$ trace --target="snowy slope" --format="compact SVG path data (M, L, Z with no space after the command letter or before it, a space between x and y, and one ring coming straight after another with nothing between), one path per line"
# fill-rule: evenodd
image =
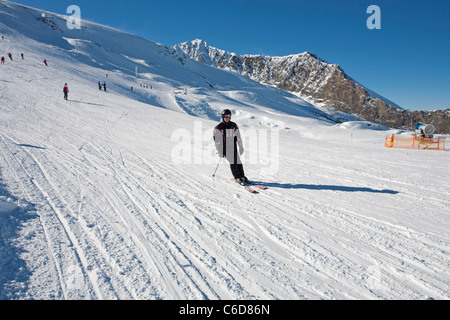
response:
M12 52L15 59L0 66L0 299L450 299L449 238L450 172L448 152L391 150L383 148L385 135L394 132L385 128L374 128L358 121L336 124L323 117L324 111L292 95L257 83L238 75L177 57L170 48L109 28L85 22L81 31L64 29L64 19L56 14L44 13L60 27L55 29L39 20L43 13L0 0L0 33L5 36L1 55ZM248 177L264 184L270 188L253 195L231 182L230 170L224 162L220 165L215 180L212 176L218 162L211 140L212 129L218 121L217 113L225 107L231 108L245 138L244 166ZM69 102L62 99L62 86L66 82L70 85ZM108 93L97 89L97 81L106 81ZM134 74L136 64L141 76L137 80ZM24 52L25 61L17 55ZM49 68L41 62L48 59Z

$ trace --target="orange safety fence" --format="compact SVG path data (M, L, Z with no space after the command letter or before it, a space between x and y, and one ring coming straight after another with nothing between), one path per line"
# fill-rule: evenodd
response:
M390 137L386 136L385 147L388 148L397 148L410 149L433 150L445 150L445 138L438 138L432 139L414 136L415 135L409 136L405 136L393 135Z

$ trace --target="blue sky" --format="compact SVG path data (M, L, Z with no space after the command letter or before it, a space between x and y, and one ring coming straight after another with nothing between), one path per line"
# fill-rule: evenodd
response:
M58 13L64 14L68 6L74 4L80 6L82 18L133 33L152 41L170 45L198 38L204 40L215 47L240 54L258 54L281 56L308 51L316 54L327 62L339 64L348 75L368 88L407 109L419 109L424 110L450 108L450 1L446 0L285 0L268 1L264 0L135 0L124 1L85 0L16 0L14 2ZM369 5L377 5L381 10L381 29L368 30L366 22L371 15L366 12Z

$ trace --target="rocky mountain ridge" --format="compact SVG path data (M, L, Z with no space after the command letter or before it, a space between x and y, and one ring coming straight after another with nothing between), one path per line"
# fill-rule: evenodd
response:
M310 52L280 57L276 57L257 55L239 55L209 46L205 41L196 39L173 46L179 55L183 55L202 63L239 73L254 80L298 95L303 98L332 110L336 110L393 128L412 130L417 122L432 124L436 127L438 133L445 134L450 134L450 109L430 111L416 111L406 110L385 98L372 92L351 78L336 64L329 64Z

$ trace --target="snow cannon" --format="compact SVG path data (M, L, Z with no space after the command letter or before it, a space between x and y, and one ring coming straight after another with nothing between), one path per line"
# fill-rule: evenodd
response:
M436 130L434 126L431 124L429 124L417 123L415 128L416 130L416 135L419 135L426 138L433 138L433 134L434 134Z

